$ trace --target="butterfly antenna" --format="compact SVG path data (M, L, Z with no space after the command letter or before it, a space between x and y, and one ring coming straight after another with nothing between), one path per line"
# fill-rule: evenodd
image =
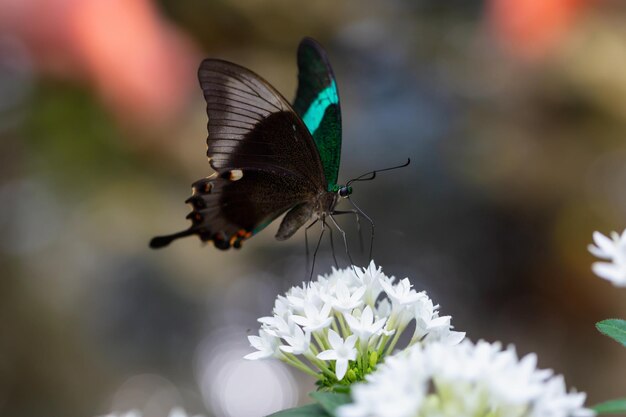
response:
M381 172L393 170L405 167L409 165L411 161L410 158L407 158L407 162L400 165L395 166L387 168L371 171L363 174L355 178L348 181L346 185L347 186L354 182L363 181L369 181L375 179L377 174Z
M161 248L169 245L173 241L179 238L188 236L195 233L192 229L188 229L183 231L168 235L160 236L155 237L151 239L149 244L150 248L155 249Z

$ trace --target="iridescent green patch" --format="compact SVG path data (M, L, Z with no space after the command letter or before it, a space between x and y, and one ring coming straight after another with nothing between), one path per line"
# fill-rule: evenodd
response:
M303 120L314 139L322 163L328 190L332 191L337 182L340 161L341 145L341 117L339 97L335 78L326 53L320 45L311 39L306 39L301 42L298 52L299 82L297 94L293 106L297 113Z
M302 119L313 136L322 122L327 108L332 104L338 104L338 95L336 85L334 80L331 80L331 84L319 93L315 100L311 103Z
M317 128L312 135L320 155L327 183L327 187L328 191L333 191L333 187L337 184L340 163L341 137L337 132L341 131L340 121L338 117L339 108L337 104L332 104L326 107L323 117Z

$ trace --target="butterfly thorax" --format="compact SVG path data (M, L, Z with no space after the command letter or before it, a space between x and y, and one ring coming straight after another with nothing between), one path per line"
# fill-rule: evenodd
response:
M335 192L329 191L323 193L319 195L315 208L314 212L317 218L321 219L333 211L335 207L339 200L339 195Z
M352 188L348 186L338 186L336 191L323 191L318 194L312 199L297 205L287 212L282 221L276 236L277 240L285 240L289 238L301 227L311 219L324 221L326 217L334 212L335 207L341 198L344 198L351 194Z

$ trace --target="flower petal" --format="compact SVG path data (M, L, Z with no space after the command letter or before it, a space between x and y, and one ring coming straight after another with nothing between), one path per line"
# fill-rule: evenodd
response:
M318 359L325 360L337 360L338 358L337 352L334 350L325 350L327 351L320 352L317 356Z
M348 365L348 360L342 359L336 361L335 370L336 375L338 380L341 381L345 375L347 371Z
M608 254L603 250L596 246L592 244L589 244L587 248L590 253L599 258L608 260L612 258L612 256Z
M257 351L251 353L244 356L244 359L249 360L256 360L268 358L274 355L270 354L269 354L265 351Z
M337 349L341 347L343 344L343 340L340 335L335 332L334 330L330 329L329 328L328 335L328 340L330 344L333 349Z
M597 231L596 230L593 234L594 241L600 250L604 251L608 255L612 255L614 252L614 241Z
M364 325L370 325L373 321L373 312L370 306L366 306L361 315L361 323Z
M601 262L597 262L592 265L592 269L594 273L600 277L608 280L612 282L616 285L622 286L626 286L626 268L610 263Z

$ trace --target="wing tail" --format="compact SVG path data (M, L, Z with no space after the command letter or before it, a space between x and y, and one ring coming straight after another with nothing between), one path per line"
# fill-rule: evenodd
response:
M155 237L151 239L149 244L150 248L156 249L168 246L171 242L179 238L188 236L197 233L191 229L187 229L179 232L167 235L159 236Z

